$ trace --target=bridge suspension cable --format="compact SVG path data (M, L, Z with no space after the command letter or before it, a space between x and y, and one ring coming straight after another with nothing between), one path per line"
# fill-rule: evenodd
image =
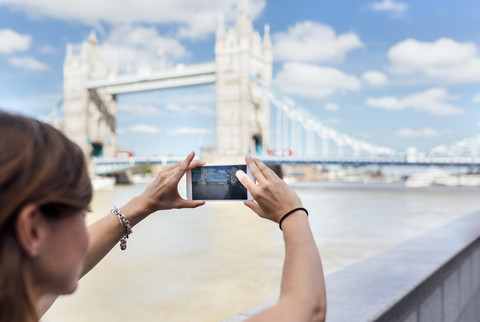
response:
M57 103L50 111L48 115L40 118L41 121L54 125L57 124L63 120L65 115L63 106L64 104L64 100L62 96Z
M480 157L480 134L472 137L467 138L448 144L442 144L431 148L427 151L426 155L433 157Z
M277 139L277 149L286 149L288 140L288 131L290 127L292 137L290 147L296 147L298 152L302 142L306 141L305 148L305 155L310 155L315 154L315 137L321 138L322 146L322 156L327 158L330 151L329 146L329 140L338 148L337 156L341 157L345 155L345 148L349 148L353 152L353 156L358 157L362 154L371 157L397 157L402 154L389 147L378 145L359 139L347 135L327 126L321 122L313 115L287 97L277 89L266 85L257 77L250 73L251 79L263 92L277 109L277 115L276 119ZM306 140L301 140L301 133L296 131L296 127L301 126L305 131ZM288 126L288 119L297 124Z

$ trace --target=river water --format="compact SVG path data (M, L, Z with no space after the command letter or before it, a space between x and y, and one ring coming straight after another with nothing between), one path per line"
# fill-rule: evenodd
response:
M122 321L219 321L277 296L279 288L284 252L282 235L276 224L261 219L240 202L212 202L194 210L174 210L155 213L135 227L124 253L116 246L99 265L80 281L78 290L72 295L61 297L43 318L43 322ZM339 183L316 182L292 184L309 211L311 225L322 259L326 275L352 263L393 246L469 213L480 210L480 188L452 187L407 188L401 183L385 184ZM128 186L116 186L113 190L96 191L88 221L93 221L106 214L114 204L119 206L145 188L145 183ZM179 190L183 193L185 186L180 182Z

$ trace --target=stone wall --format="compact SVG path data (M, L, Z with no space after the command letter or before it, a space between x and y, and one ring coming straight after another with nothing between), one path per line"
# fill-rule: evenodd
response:
M327 297L327 322L364 321L447 322L454 321L471 322L480 321L480 212L468 215L439 228L331 274L326 277ZM227 321L240 321L276 302L273 300L234 317Z

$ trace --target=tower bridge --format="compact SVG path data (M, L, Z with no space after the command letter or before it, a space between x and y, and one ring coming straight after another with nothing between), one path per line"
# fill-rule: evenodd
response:
M116 98L119 94L188 86L215 84L217 91L217 143L216 154L223 156L235 156L244 155L250 151L259 151L268 149L270 136L270 104L268 98L263 95L249 77L249 73L253 73L266 84L270 84L272 71L272 46L269 34L269 26L265 26L263 38L254 30L245 8L239 16L235 27L225 31L223 20L219 21L215 44L215 61L191 65L178 65L174 67L160 70L155 70L143 63L134 73L119 74L115 68L108 66L100 55L95 35L91 34L88 40L83 43L78 53L71 44L67 45L67 52L64 65L64 123L63 130L67 136L79 145L87 156L113 157L118 147L115 126L117 107Z
M181 65L159 70L143 64L134 72L119 74L117 68L106 65L100 54L94 33L77 50L69 43L64 65L64 103L59 105L50 113L58 118L59 110L63 104L64 121L62 129L67 136L79 145L87 156L94 156L98 174L117 172L141 164L174 162L178 157L162 157L115 159L115 151L119 150L116 133L117 95L128 93L198 85L215 84L217 94L217 143L215 156L238 157L248 154L256 154L268 164L328 164L429 165L480 166L480 135L449 144L443 144L424 151L418 151L414 148L401 151L355 138L329 127L285 95L271 83L273 58L269 27L265 24L263 38L254 30L245 8L239 16L235 27L226 31L222 19L218 25L215 44L215 61L189 65Z

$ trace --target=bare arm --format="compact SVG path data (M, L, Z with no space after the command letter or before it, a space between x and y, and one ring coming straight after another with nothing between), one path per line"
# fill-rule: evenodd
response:
M203 201L184 200L178 193L178 183L187 170L204 164L204 161L193 161L195 154L192 152L184 161L179 162L163 171L156 178L146 189L142 194L133 198L126 204L120 208L120 212L126 216L132 226L134 226L155 211L177 208L194 208L203 205ZM119 241L125 233L125 229L115 214L108 214L88 227L90 238L89 246L84 264L82 277L100 262ZM44 314L56 299L57 295L43 297L39 304L39 308L40 316Z
M282 224L282 228L285 244L285 260L283 268L280 296L278 303L252 317L250 321L324 321L326 313L326 297L323 273L321 261L305 212L300 209L286 218ZM262 217L278 223L283 215L291 210L302 206L301 201L293 190L270 169L259 160L247 157L246 161L257 181L255 185L243 172L238 172L237 176L250 192L256 201L246 201L245 204Z

